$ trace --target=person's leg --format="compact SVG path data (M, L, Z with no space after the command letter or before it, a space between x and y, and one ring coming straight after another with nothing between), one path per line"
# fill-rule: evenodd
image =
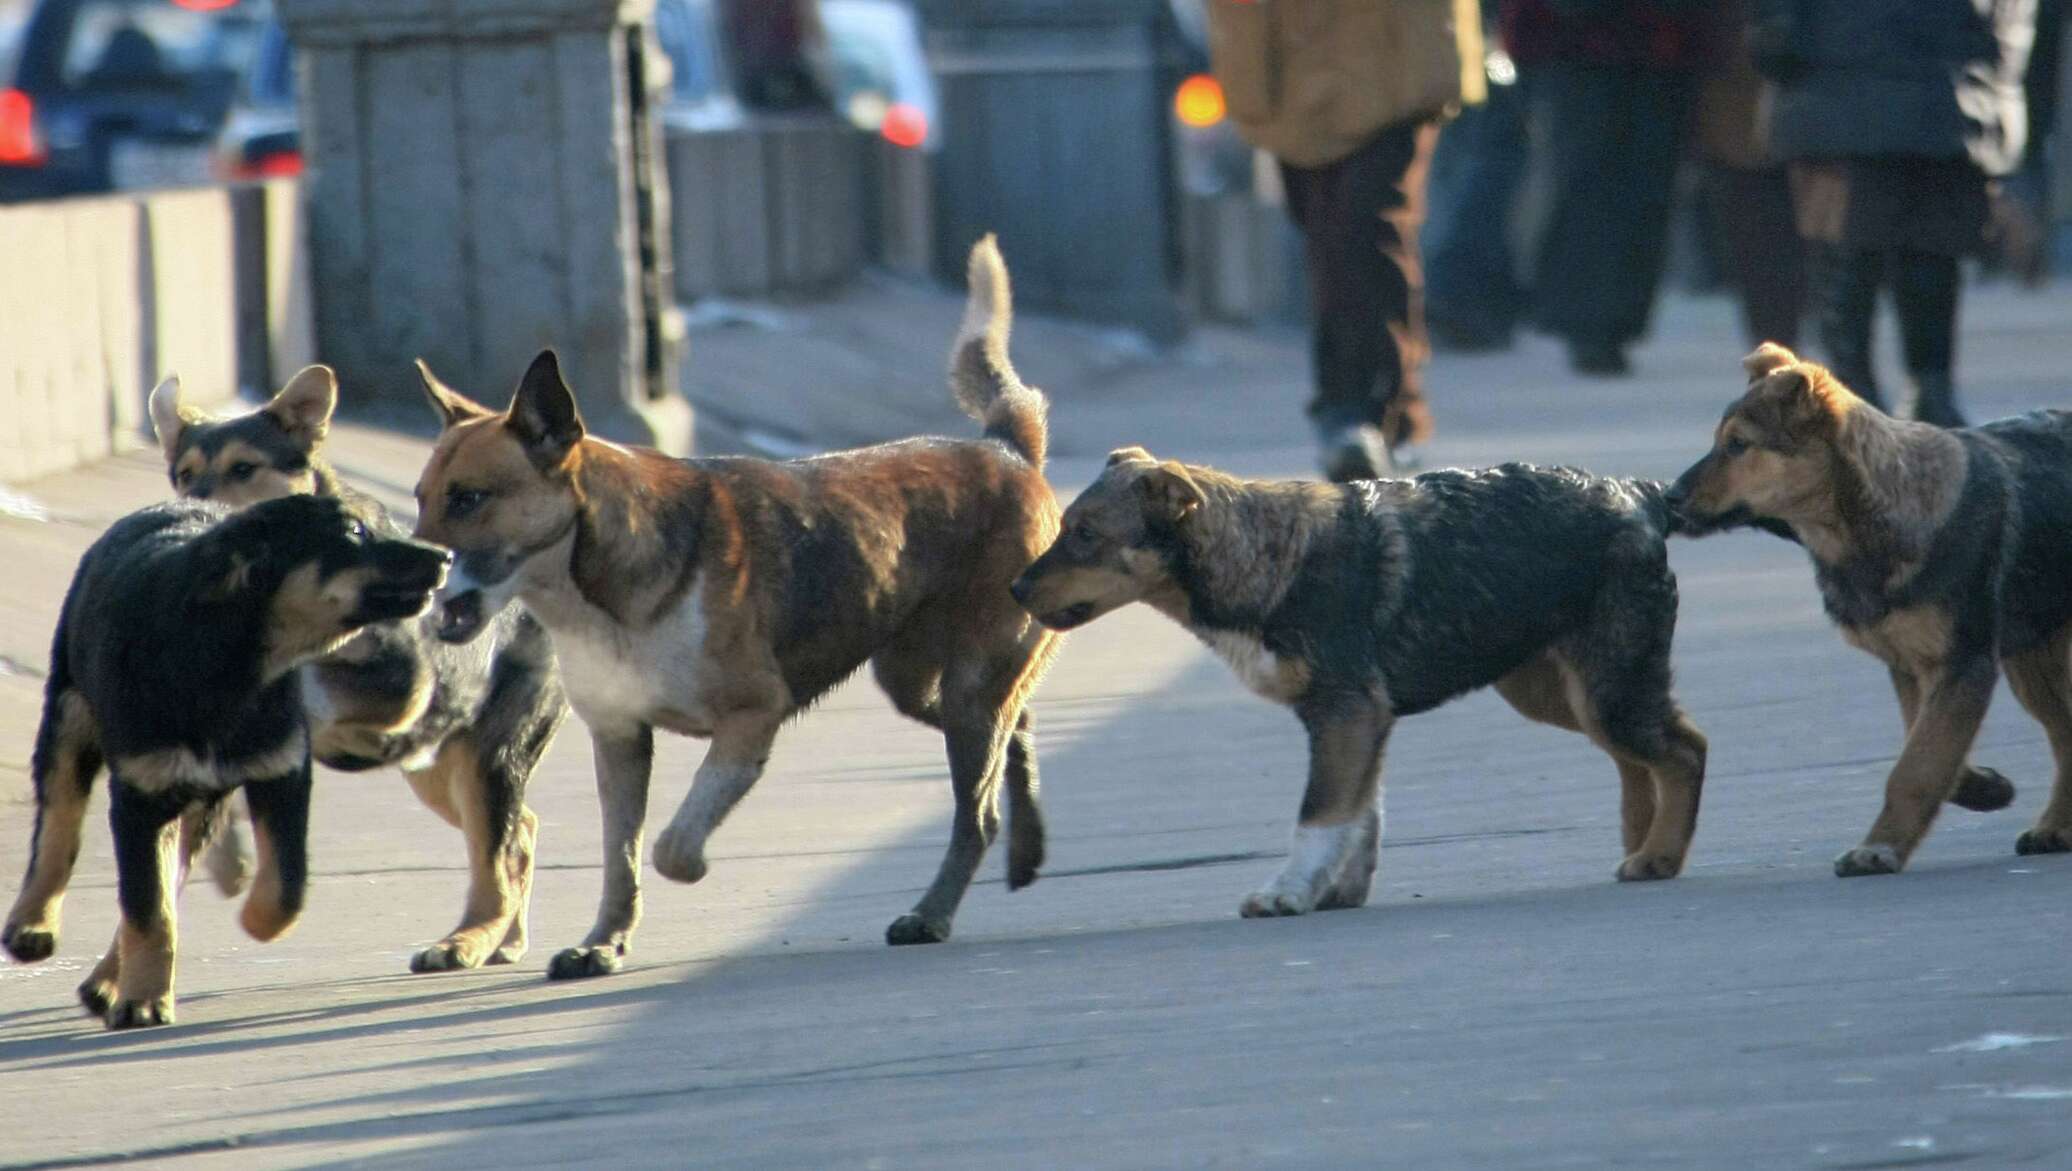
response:
M1903 248L1892 256L1892 282L1906 368L1913 391L1912 418L1944 427L1962 427L1967 425L1956 405L1953 381L1956 327L1962 278L1957 257Z
M1886 406L1875 380L1873 357L1873 327L1878 289L1886 266L1886 255L1879 250L1847 247L1834 243L1808 240L1808 254L1821 345L1832 373L1849 389L1883 411Z
M1315 168L1281 165L1290 213L1303 232L1314 323L1312 337L1315 395L1308 409L1325 448L1326 472L1339 479L1369 478L1387 470L1386 443L1399 437L1383 431L1391 417L1407 419L1398 432L1408 438L1423 403L1406 377L1422 354L1422 330L1413 292L1417 284L1414 228L1405 243L1401 224L1422 213L1403 194L1407 178L1416 179L1410 192L1421 195L1423 173L1420 139L1429 150L1430 133L1418 123L1390 126L1344 159Z
M1689 75L1667 70L1635 69L1616 72L1615 139L1619 147L1609 156L1613 168L1601 178L1601 236L1607 245L1597 300L1596 336L1623 348L1645 335L1665 266L1678 173L1695 90Z
M1608 261L1619 249L1614 218L1606 211L1628 197L1609 177L1619 172L1620 83L1618 70L1565 63L1544 63L1524 70L1537 145L1545 167L1549 208L1538 230L1532 281L1535 321L1542 330L1567 340L1578 369L1616 374L1625 361L1610 333L1605 298L1616 266Z
M1468 108L1441 129L1432 157L1428 185L1429 216L1419 236L1425 262L1427 323L1435 346L1470 351L1507 346L1522 300L1510 246L1510 218L1529 160L1522 86L1492 84L1485 104Z
M1708 168L1707 190L1729 271L1741 299L1744 325L1750 346L1771 340L1795 350L1807 299L1806 249L1795 229L1789 184L1783 167L1744 168L1715 165Z

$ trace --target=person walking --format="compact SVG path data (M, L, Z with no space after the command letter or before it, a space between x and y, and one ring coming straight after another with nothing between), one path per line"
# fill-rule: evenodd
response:
M1538 238L1533 276L1534 316L1540 328L1565 340L1576 372L1597 376L1620 376L1630 371L1626 348L1645 333L1663 268L1674 185L1706 43L1708 0L1504 0L1498 11L1506 47L1520 71L1532 109L1533 133L1547 177L1549 208Z
M1303 234L1312 305L1314 397L1307 408L1320 442L1324 472L1334 480L1374 478L1391 470L1393 449L1428 439L1434 427L1419 376L1426 352L1418 242L1428 164L1442 111L1480 91L1482 63L1478 0L1207 0L1212 61L1232 120L1247 140L1278 159L1288 211Z
M1805 250L1796 230L1788 168L1770 155L1761 115L1764 84L1747 46L1748 0L1721 0L1714 14L1714 58L1699 89L1695 121L1697 154L1705 164L1703 196L1717 235L1718 249L1740 301L1748 347L1770 340L1796 350L1808 299Z
M1789 161L1798 229L1809 244L1820 341L1835 375L1858 394L1883 408L1872 359L1872 325L1879 292L1889 286L1897 313L1915 420L1962 427L1953 378L1962 257L1980 249L1989 212L1989 179L2012 171L2022 158L2027 135L2023 77L2034 29L2034 0L1758 0L1750 38L1757 65L1775 86L1767 131L1773 153Z

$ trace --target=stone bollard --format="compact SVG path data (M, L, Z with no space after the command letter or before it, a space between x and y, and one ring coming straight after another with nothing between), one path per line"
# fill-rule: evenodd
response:
M414 406L422 398L411 363L420 355L453 384L497 403L542 346L556 347L593 432L683 454L691 445L691 409L679 391L667 190L657 126L651 24L653 0L279 0L279 11L300 58L306 209L317 354L340 369L347 397Z

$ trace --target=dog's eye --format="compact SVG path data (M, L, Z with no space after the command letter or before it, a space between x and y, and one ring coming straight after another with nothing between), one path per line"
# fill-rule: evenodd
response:
M241 461L232 465L228 472L231 478L238 481L248 480L257 470L257 465L247 461Z
M182 469L175 474L174 481L176 486L184 488L190 484L194 478L194 472L190 469Z
M488 492L477 489L454 488L448 491L446 505L448 519L458 519L478 509L487 500Z
M1727 439L1723 446L1723 453L1730 457L1737 456L1747 451L1749 446L1745 440L1738 436L1734 436Z
M1070 538L1077 543L1086 544L1093 544L1097 538L1095 531L1088 523L1082 521L1073 525L1069 533Z
M355 519L348 521L347 530L348 536L355 541L363 541L368 538L368 533L363 523Z

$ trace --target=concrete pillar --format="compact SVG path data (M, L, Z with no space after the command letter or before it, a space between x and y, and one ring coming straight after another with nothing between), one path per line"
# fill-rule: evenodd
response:
M691 410L678 389L666 188L649 62L653 0L279 0L281 16L298 51L306 170L305 191L317 354L339 368L347 397L415 403L420 396L410 362L421 356L454 385L498 402L542 345L557 347L592 431L685 453L691 444Z

